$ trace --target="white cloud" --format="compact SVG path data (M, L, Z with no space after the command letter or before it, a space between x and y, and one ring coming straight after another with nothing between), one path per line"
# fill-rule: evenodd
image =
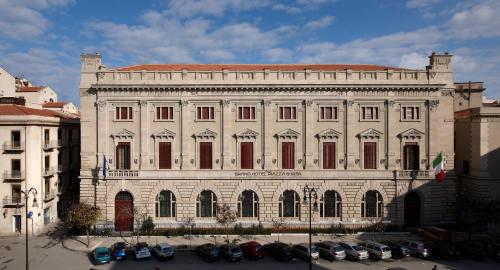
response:
M292 61L293 57L293 51L288 49L280 48L272 48L267 50L263 52L263 54L266 60L269 62L286 63Z
M442 0L408 0L406 4L406 7L409 8L422 8L431 6L441 1Z
M271 3L267 0L254 0L250 1L244 0L173 0L168 2L168 8L165 13L171 16L187 18L200 15L215 16L222 17L227 10L244 11L265 7Z
M500 36L500 15L500 1L496 0L485 0L477 2L473 5L466 5L462 7L462 9L453 14L446 26L449 30L448 34L453 38L468 39Z
M334 17L330 16L325 16L317 20L310 21L307 23L306 23L304 27L307 29L316 30L320 29L325 28L331 25L334 19Z
M401 67L413 69L421 69L427 65L428 65L429 61L428 59L428 55L414 52L410 52L412 53L408 53L401 56L401 61L400 59L399 67Z
M277 11L283 11L287 13L293 14L300 13L301 11L300 7L299 9L298 7L285 5L281 3L279 3L272 6L272 10Z

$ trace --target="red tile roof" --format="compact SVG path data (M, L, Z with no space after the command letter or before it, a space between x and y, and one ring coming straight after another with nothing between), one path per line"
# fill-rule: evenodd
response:
M366 71L389 70L387 69L396 70L404 70L403 68L375 65L341 64L141 64L139 65L115 68L119 71L140 71L144 70L149 71L179 71L183 70L196 71L218 71L227 70L250 71L256 71L268 69L274 71L293 71L306 70L306 69L315 71L316 70L333 71L350 69L356 71Z
M44 88L44 86L32 86L30 87L20 87L16 89L16 92L37 92Z
M43 107L50 108L61 108L69 102L48 102L44 104L43 103Z
M51 110L36 109L18 105L8 104L2 105L4 104L0 104L0 116L9 115L19 115L34 116L55 117L69 119L78 118L75 116L73 116L66 114L61 113Z

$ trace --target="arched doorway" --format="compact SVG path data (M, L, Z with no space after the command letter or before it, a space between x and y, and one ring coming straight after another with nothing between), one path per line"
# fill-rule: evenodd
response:
M121 191L116 195L115 200L115 231L133 231L133 222L134 212L133 199L130 193L125 191Z
M408 193L405 198L404 210L405 226L408 227L417 227L421 225L421 201L420 197L417 193L412 191L412 192Z

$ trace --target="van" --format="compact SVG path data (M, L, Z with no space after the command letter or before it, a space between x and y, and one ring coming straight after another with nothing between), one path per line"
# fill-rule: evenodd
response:
M368 252L371 258L376 259L390 259L392 256L390 247L386 245L377 242L369 241L364 242L362 245Z

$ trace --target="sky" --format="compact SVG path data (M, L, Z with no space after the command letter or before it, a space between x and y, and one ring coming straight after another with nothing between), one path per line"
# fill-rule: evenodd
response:
M453 56L454 81L483 81L487 89L484 94L490 98L500 98L500 6L500 0L290 0L145 0L141 1L103 0L0 0L0 65L16 76L25 77L37 85L48 85L58 92L59 99L79 104L78 90L81 53L102 53L104 66L115 67L146 63L330 63L375 64L424 69L431 52L450 52Z

